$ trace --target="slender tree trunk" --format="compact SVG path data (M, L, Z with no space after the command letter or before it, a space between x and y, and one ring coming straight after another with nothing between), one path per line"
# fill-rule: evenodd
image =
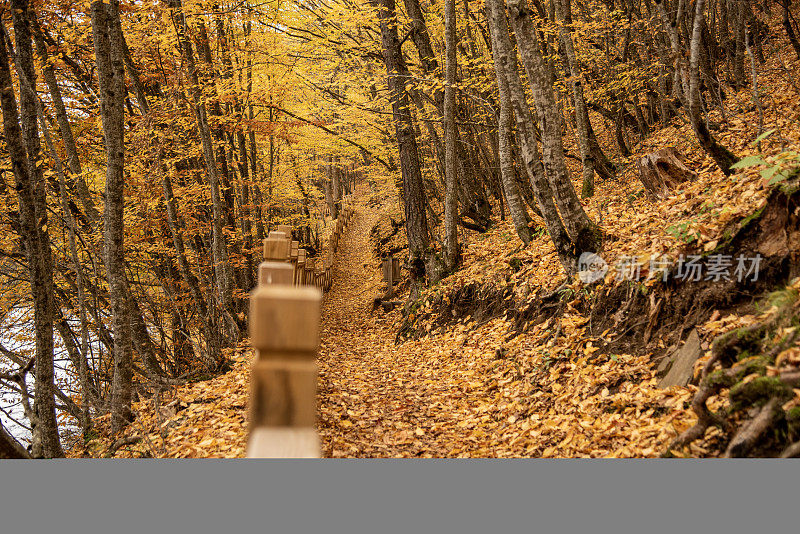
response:
M457 226L457 216L458 200L457 193L458 181L456 161L456 150L457 134L455 117L456 109L455 89L457 68L457 57L456 53L457 37L455 0L445 0L445 15L446 71L443 126L445 137L445 190L443 251L445 268L449 271L455 270L459 256Z
M230 313L233 297L233 279L229 268L227 247L223 229L225 218L225 209L220 189L220 182L212 137L209 126L206 107L201 95L201 88L191 43L186 36L186 26L181 0L168 0L168 5L173 11L173 17L178 35L178 42L189 76L195 121L201 140L206 170L211 191L212 207L212 261L225 329L225 337L233 344L238 338L238 326Z
M48 50L34 12L30 11L35 44L42 66L43 76L47 85L62 140L67 157L67 162L70 173L70 181L74 181L77 188L78 195L87 217L93 226L99 224L100 214L95 205L83 174L79 156L73 134L72 128L69 122L61 91L57 83L53 66L49 60Z
M570 78L569 82L572 87L573 99L575 109L576 133L582 164L582 197L586 198L594 195L594 178L595 172L593 158L589 144L588 113L584 97L581 74L574 47L572 34L571 0L553 0L556 15L560 23L560 34L564 49L569 71Z
M696 0L695 13L692 35L690 46L689 73L689 113L692 126L701 145L704 149L715 161L725 175L730 175L732 166L738 159L733 153L719 143L711 134L702 115L702 109L700 79L701 38L704 15L705 0Z
M56 321L55 325L64 344L73 367L77 374L81 389L82 401L82 413L77 417L80 423L85 436L92 425L90 414L90 407L101 408L100 396L95 384L89 375L88 354L88 327L85 289L84 272L77 246L77 224L70 208L68 197L66 171L49 133L41 107L39 107L39 124L58 177L60 203L67 228L69 251L72 258L79 312L80 332L80 347L77 347L73 341L71 332L65 320Z

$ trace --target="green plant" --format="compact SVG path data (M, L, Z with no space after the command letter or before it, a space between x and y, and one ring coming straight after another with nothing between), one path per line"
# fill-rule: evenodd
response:
M691 243L697 239L696 233L689 228L695 220L691 218L691 220L671 225L666 228L667 233L677 239L687 244Z
M760 174L763 179L768 181L768 185L774 185L785 181L795 175L800 164L800 152L793 150L785 150L774 156L767 156L757 155L747 156L730 167L733 169L743 169L755 167L764 166L764 168L760 170ZM752 144L757 145L761 141L775 132L777 130L773 129L763 133Z

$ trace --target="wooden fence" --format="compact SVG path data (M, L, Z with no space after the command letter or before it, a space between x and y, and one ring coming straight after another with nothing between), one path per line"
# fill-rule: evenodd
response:
M320 257L309 257L297 241L292 241L292 227L280 225L264 240L264 262L259 265L258 286L250 295L250 336L255 355L252 365L248 417L249 437L246 455L251 458L316 458L321 456L320 442L316 429L316 388L317 376L316 357L319 341L320 304L322 293L332 286L332 263L342 235L353 215L349 197L344 197L344 205Z

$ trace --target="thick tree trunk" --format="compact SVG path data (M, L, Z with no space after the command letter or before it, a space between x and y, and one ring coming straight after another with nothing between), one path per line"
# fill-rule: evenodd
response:
M388 85L391 98L396 137L399 149L403 187L402 192L409 249L409 265L412 278L416 281L421 281L426 273L431 281L437 280L441 271L440 262L430 248L430 231L427 218L427 197L425 193L411 113L410 100L406 87L406 80L409 74L402 52L398 34L396 9L394 0L380 0L378 7L383 51L388 77Z
M53 330L54 292L52 276L53 266L49 235L47 228L46 194L44 177L38 164L40 147L38 134L35 77L28 13L29 7L27 0L16 0L11 3L17 52L17 69L20 80L20 108L18 112L6 41L9 35L0 21L0 98L2 106L5 140L15 179L19 208L19 217L29 275L34 310L36 383L33 409L30 413L33 432L32 453L34 457L63 457L59 437L55 409L55 392L53 362ZM20 110L22 114L21 121L24 129L20 129Z
M570 239L564 227L553 199L553 193L545 174L537 148L534 129L534 120L525 96L521 80L517 68L517 61L511 43L502 0L486 0L487 19L490 30L495 67L499 83L507 82L509 89L509 95L517 122L518 137L522 152L525 168L535 193L541 215L544 221L559 258L568 276L572 276L577 270L576 256Z
M1 420L0 422L0 459L30 459L31 456L25 448L12 436L3 428Z
M127 283L124 261L124 103L125 99L124 68L118 0L111 0L110 4L97 0L92 5L92 25L99 86L100 108L106 153L106 184L104 216L104 258L108 279L114 341L114 371L112 387L112 431L117 432L131 421L132 379L131 327L127 293Z
M665 147L638 159L637 166L641 181L649 195L656 197L668 194L683 182L694 179L697 175L685 165L675 147Z
M510 19L514 28L518 46L530 82L542 133L542 149L545 172L554 194L554 198L566 229L579 252L596 250L598 245L598 235L596 227L585 213L572 184L571 179L564 157L563 141L560 130L561 120L553 88L550 82L551 75L538 44L534 31L531 9L521 0L510 0L508 4Z
M530 243L531 235L529 224L530 220L516 183L512 150L512 135L513 113L510 102L508 84L504 77L498 76L498 83L500 94L500 108L498 122L498 153L503 191L509 208L510 215L518 236L526 247Z

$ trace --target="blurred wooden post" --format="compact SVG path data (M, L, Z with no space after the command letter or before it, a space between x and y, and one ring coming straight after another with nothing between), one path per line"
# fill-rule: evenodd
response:
M299 242L292 240L290 243L289 261L292 267L292 285L296 277L297 265L299 249Z
M298 249L298 253L296 269L295 274L295 285L303 285L303 278L305 270L306 262L306 249Z
M319 345L320 293L316 288L298 288L272 285L257 288L250 296L250 333L252 346L257 350L258 358L252 365L248 423L249 435L247 454L248 458L316 458L321 456L320 443L316 430L316 353Z
M324 291L324 262L323 258L317 258L315 265L315 271L314 275L315 281L315 286L322 291Z
M330 249L326 253L323 261L324 273L324 290L326 291L330 289L332 280L331 281L332 268L331 270L332 262L332 257Z
M294 280L294 269L292 265L286 263L272 262L263 262L259 265L258 280L258 285L262 286L271 284L292 285Z
M306 258L306 262L305 267L303 285L313 285L313 276L314 272L315 258Z
M292 227L289 225L277 225L276 227L276 231L281 232L285 234L287 238L291 240L292 234Z
M288 261L290 249L290 242L285 238L285 234L276 232L270 232L269 237L264 240L263 244L265 261L278 261L283 262Z

